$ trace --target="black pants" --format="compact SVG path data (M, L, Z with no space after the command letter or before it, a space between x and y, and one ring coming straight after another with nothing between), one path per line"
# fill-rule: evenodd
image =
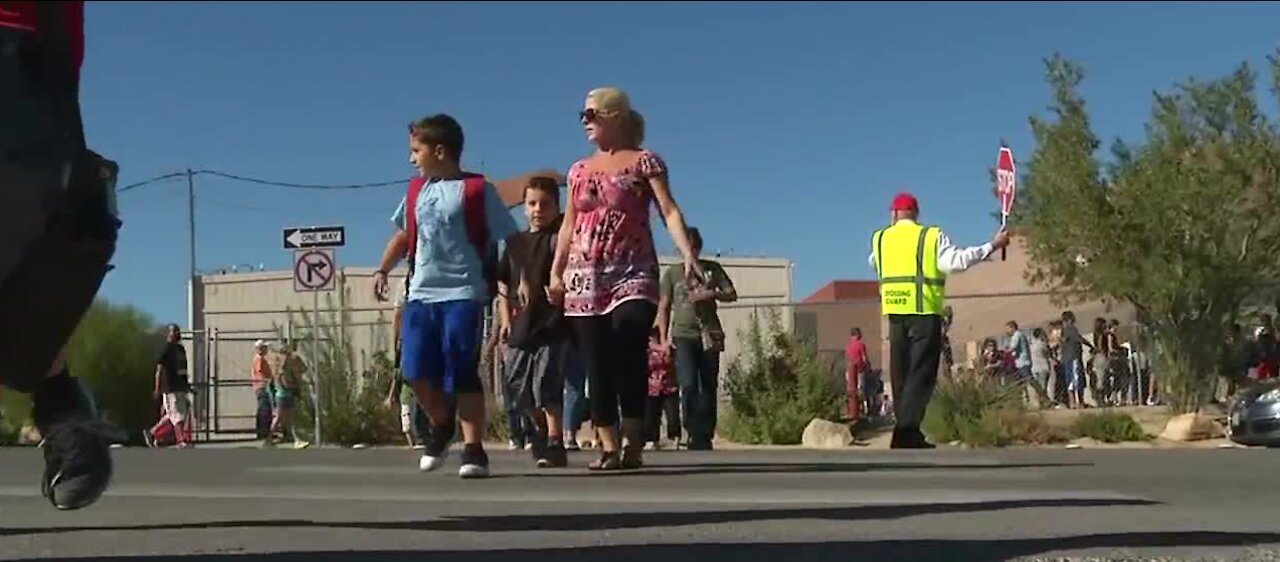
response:
M264 384L263 388L255 391L255 399L256 403L255 416L255 432L258 439L266 439L270 434L270 429L274 415L273 413L274 403L270 384Z
M657 307L654 303L643 300L632 300L616 306L608 315L569 318L582 362L590 387L590 405L593 427L608 427L617 425L620 407L622 418L643 420L648 387L648 335L656 316Z
M665 396L649 396L646 401L645 418L645 442L659 442L661 419L665 413L667 434L669 440L678 442L682 434L681 429L680 397L675 394Z
M115 249L116 219L108 215L114 196L114 172L96 166L85 150L75 76L48 65L49 56L33 34L0 25L0 309L5 314L0 325L0 384L24 392L34 392L46 378L50 367L96 295Z
M891 367L891 383L893 392L896 423L895 435L903 435L909 438L920 436L919 428L936 385L942 345L942 321L940 316L928 315L889 315Z

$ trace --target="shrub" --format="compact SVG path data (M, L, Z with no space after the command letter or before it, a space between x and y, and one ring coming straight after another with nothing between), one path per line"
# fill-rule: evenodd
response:
M1007 411L1021 412L1023 408L1019 387L988 378L962 373L957 376L940 380L929 404L921 428L934 442L945 443L960 441L977 446L1001 445L1000 417L996 412Z
M1149 437L1138 422L1130 415L1122 412L1107 410L1101 412L1085 414L1076 419L1072 429L1077 435L1108 443L1116 443L1128 441L1147 441Z
M508 415L502 401L493 397L493 393L487 392L488 399L486 405L486 415L487 419L485 440L491 442L504 442L510 439L508 424Z
M29 395L9 390L0 388L0 446L10 446L18 444L21 428L28 423L31 418L31 403Z
M329 312L318 327L312 314L304 314L299 318L289 311L295 330L298 355L307 363L308 371L299 379L294 417L295 431L300 438L315 442L314 425L316 407L314 385L320 385L319 408L323 442L348 446L358 444L375 445L399 443L401 439L398 411L385 405L385 398L398 371L385 348L376 350L371 354L373 367L359 374L354 364L356 356L351 346L349 313L342 306L334 307L330 301ZM375 338L375 345L386 347L386 336ZM283 332L278 326L277 332L283 342ZM339 291L345 295L346 287L340 286Z
M104 300L96 300L87 311L71 338L68 348L68 365L71 372L85 382L94 394L105 417L127 431L131 442L140 442L142 431L155 423L157 411L152 394L156 364L164 345L164 337L151 317L132 306L112 304ZM15 423L28 417L14 415ZM6 417L17 412L5 411Z
M1016 410L1004 410L998 413L998 422L1006 444L1037 445L1064 443L1070 441L1073 437L1070 431L1064 428L1050 424L1041 414Z
M731 409L726 413L723 428L727 437L736 442L752 444L800 444L805 427L814 418L834 420L841 416L844 397L842 385L838 384L831 366L822 364L811 344L782 329L779 311L767 310L767 328L762 328L759 312L753 312L747 327L740 335L744 349L729 365L726 376Z

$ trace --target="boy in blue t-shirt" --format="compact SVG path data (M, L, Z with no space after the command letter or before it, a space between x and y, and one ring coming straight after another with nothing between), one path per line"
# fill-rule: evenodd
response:
M416 197L414 214L417 232L407 232L407 201L403 199L392 217L397 229L389 241L374 279L374 289L378 300L388 300L387 273L407 255L411 242L415 250L401 326L403 375L431 422L419 468L427 472L442 467L455 432L455 416L461 423L464 443L459 474L464 478L481 478L489 476L489 461L481 443L485 434L485 396L478 369L483 333L483 315L492 298L486 276L486 262L496 255L496 243L517 230L516 224L501 201L493 184L485 183L483 204L485 224L491 249L483 255L471 244L464 201L465 184L460 162L464 141L462 128L451 116L440 114L418 120L409 126L411 161L426 180Z

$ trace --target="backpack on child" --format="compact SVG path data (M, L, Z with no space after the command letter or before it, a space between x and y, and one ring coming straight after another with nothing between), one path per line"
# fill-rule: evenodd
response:
M485 280L488 296L486 300L492 300L497 293L496 267L497 263L497 251L496 244L490 240L485 211L485 189L487 181L484 175L464 172L462 179L464 183L462 201L464 218L469 242L475 249L482 265L482 274ZM419 195L427 183L427 179L419 176L410 180L407 191L405 213L406 231L410 236L406 257L409 269L408 277L412 278L418 233L416 206ZM406 292L410 288L406 282Z

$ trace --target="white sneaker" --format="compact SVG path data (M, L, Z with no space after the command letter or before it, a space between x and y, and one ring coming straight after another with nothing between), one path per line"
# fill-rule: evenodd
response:
M422 455L420 459L419 466L420 471L425 472L430 472L438 469L443 466L448 456L448 449L446 449L438 456L432 456L425 454Z
M465 445L461 454L461 465L459 471L459 476L464 479L473 479L486 478L490 476L489 463L488 457L481 446Z
M463 464L459 470L459 477L466 479L471 479L488 478L490 475L490 469L486 466L475 464Z

